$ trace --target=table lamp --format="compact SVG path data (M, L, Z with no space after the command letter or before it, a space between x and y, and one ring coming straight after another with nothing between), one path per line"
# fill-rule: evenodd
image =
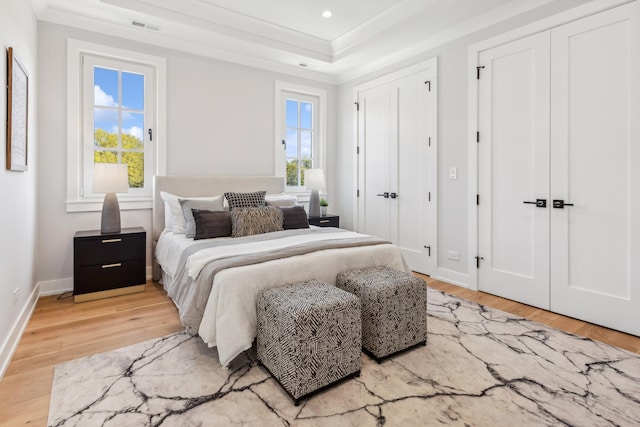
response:
M305 182L305 188L310 189L311 191L309 206L309 217L316 217L320 216L319 195L319 190L325 188L325 179L323 169L307 169L304 176Z
M94 163L93 190L94 193L106 193L105 196L102 210L101 227L101 234L107 234L120 233L121 229L121 220L118 199L115 193L123 193L128 192L129 188L128 177L128 165L116 163Z

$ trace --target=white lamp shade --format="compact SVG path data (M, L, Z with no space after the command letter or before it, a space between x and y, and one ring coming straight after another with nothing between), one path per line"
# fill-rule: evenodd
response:
M123 193L128 192L129 188L128 175L128 164L110 163L94 163L93 188L93 193Z
M323 169L307 169L304 176L305 182L305 188L313 190L319 190L325 188L325 179Z

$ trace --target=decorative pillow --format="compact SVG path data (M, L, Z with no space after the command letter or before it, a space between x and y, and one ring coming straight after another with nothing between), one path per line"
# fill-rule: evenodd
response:
M266 204L267 206L288 207L297 206L297 200L296 196L285 194L268 194L265 196Z
M169 228L166 224L168 220L167 213L167 205L171 220L171 226L170 228L173 233L180 234L184 234L186 231L186 225L185 216L180 201L188 199L191 200L205 200L212 201L215 199L220 198L223 196L211 197L184 197L165 192L160 192L160 196L165 203L165 228Z
M282 230L283 220L283 214L281 209L277 207L267 206L256 208L236 208L231 210L232 228L232 237L241 237L277 231Z
M192 209L192 214L194 218L195 226L196 232L195 230L194 240L222 237L229 237L232 233L232 223L230 211L212 211L196 209Z
M213 211L223 211L223 195L206 199L187 199L179 198L179 200L182 210L185 223L185 237L194 237L196 232L196 226L192 212L192 209L197 209Z
M265 198L266 194L266 191L257 191L255 192L241 193L229 192L225 192L224 195L227 200L229 204L229 208L232 210L236 208L261 207L266 206Z
M309 228L308 216L306 212L302 206L295 206L291 207L282 207L281 209L283 213L283 230L292 229Z

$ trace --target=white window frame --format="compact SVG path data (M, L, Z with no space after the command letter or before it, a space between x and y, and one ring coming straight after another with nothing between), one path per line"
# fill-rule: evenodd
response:
M327 98L326 90L282 81L275 81L275 104L274 108L275 114L275 148L274 175L286 178L286 151L282 141L286 139L286 135L284 133L286 129L286 115L285 113L287 93L299 94L303 97L313 97L317 99L317 111L318 123L314 125L314 138L312 148L314 152L313 158L315 163L312 167L325 169L326 174L326 132ZM310 190L297 186L285 186L285 192L295 194L309 194Z
M144 142L154 144L153 149L152 169L148 175L145 170L145 180L148 186L149 192L144 194L135 194L119 195L120 210L152 209L152 175L166 175L166 142L164 138L166 134L166 59L160 57L72 39L68 39L67 50L67 189L66 212L101 211L104 194L93 194L90 190L90 182L85 176L85 164L89 161L93 162L93 152L89 153L83 137L83 121L86 115L85 110L93 113L93 105L85 109L83 98L84 89L82 57L86 55L98 56L117 61L136 63L150 67L154 71L155 85L151 88L155 98L155 111L153 112L154 132L152 142Z

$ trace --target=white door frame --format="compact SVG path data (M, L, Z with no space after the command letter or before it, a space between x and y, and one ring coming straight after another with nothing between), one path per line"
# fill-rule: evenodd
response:
M468 166L469 170L468 179L468 201L469 205L468 214L468 281L467 285L469 289L478 290L478 275L475 256L478 255L478 209L476 203L476 198L478 194L478 144L483 142L480 134L480 142L477 142L478 116L478 83L476 67L481 65L479 61L480 52L535 34L620 5L633 2L637 0L595 0L589 3L569 10L472 45L469 47L468 62L469 66L468 79ZM480 195L480 203L482 203L482 195Z
M435 57L428 60L353 87L353 103L358 104L358 93L377 86L383 85L416 73L428 70L431 74L429 103L431 138L431 152L429 168L430 174L429 178L432 188L431 194L430 213L429 217L433 218L428 225L428 233L432 241L431 248L431 256L434 268L434 276L438 266L438 250L437 246L438 238L438 135L438 59ZM364 181L363 171L361 170L358 152L359 133L358 112L354 104L353 113L354 132L353 137L353 180L356 184L353 189L353 224L356 231L360 230L360 201L358 196L359 184Z

